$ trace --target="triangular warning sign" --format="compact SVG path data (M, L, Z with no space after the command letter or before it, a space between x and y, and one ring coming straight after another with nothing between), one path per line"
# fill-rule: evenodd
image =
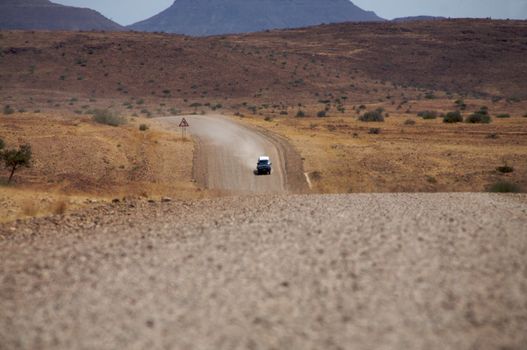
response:
M179 127L183 128L185 127L189 127L189 125L185 118L183 118L179 125Z

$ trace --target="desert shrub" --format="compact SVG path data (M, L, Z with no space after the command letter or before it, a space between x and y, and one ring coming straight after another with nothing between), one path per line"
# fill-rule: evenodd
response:
M498 118L502 119L506 118L510 118L511 117L510 114L504 113L503 114L499 114L495 117Z
M5 144L4 140L0 138L0 150L3 150L5 148Z
M428 99L435 99L435 95L431 92L429 92L425 94L425 98Z
M9 105L5 105L7 106L4 106L3 112L5 115L9 115L15 113L15 110Z
M504 181L500 181L493 184L489 187L489 192L498 193L517 193L521 192L521 189L519 185L509 182Z
M372 134L377 135L381 133L381 129L379 128L370 128L369 130L369 134Z
M359 120L365 122L384 122L384 116L383 116L381 111L379 110L375 110L377 111L373 111L367 112L359 117Z
M487 124L491 122L491 118L488 114L488 113L481 111L474 113L467 117L465 120L466 123L471 123L475 124L478 123L482 123Z
M266 116L264 119L264 120L269 122L273 121L273 118L269 116Z
M496 170L501 173L512 173L514 170L514 168L507 165L502 165L504 166L497 167Z
M407 119L406 121L405 119L404 125L415 125L416 123L416 121L412 119Z
M315 180L316 181L320 181L322 178L322 173L319 171L315 171L311 173L310 174L311 179Z
M147 131L149 128L150 127L146 124L140 124L139 129L141 131Z
M97 109L93 111L93 120L98 123L106 125L115 126L126 124L126 119L117 115L114 114L107 110L106 110Z
M296 114L296 117L305 117L306 115L306 113L304 111L300 110L298 110Z
M282 111L278 114L283 115L288 115L288 112L286 111Z
M437 183L437 179L435 177L431 176L426 176L426 179L428 183L435 184Z
M443 118L443 122L446 123L456 123L463 122L463 118L460 112L459 111L456 111L452 112L448 112Z
M317 117L326 117L327 115L326 111L325 110L321 110L323 111L319 111L317 114Z
M2 156L6 168L10 169L10 175L8 180L8 184L10 183L16 170L21 167L29 167L31 162L32 154L31 146L29 144L21 145L18 149L9 149L2 152Z
M525 118L527 118L527 113L526 113L522 116Z
M496 133L491 133L487 135L486 138L491 139L498 139L499 137L500 136Z
M435 119L436 119L438 115L437 112L433 111L422 111L417 114L417 115L422 118L426 120Z
M465 100L460 99L455 101L456 106L461 110L465 110L467 106L464 101Z

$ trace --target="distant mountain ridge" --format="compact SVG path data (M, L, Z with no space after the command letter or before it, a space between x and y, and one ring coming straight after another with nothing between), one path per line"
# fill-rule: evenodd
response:
M270 29L277 29L303 27L328 23L334 23L356 21L384 21L373 12L363 10L356 6L350 0L177 0L168 9L148 19L134 24L128 27L133 30L153 32L158 31L198 36L255 32Z
M98 12L90 9L73 7L56 4L48 0L0 0L0 29L9 30L19 29L24 30L123 30L123 27L105 17Z
M408 16L410 17L405 17L395 18L391 21L396 22L405 22L424 21L432 21L443 20L447 19L446 17L428 16Z

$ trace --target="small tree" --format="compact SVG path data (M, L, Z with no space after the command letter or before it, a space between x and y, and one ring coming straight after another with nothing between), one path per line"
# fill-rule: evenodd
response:
M24 166L29 168L32 155L31 145L26 144L19 147L19 149L15 149L7 150L2 153L2 158L4 159L5 167L11 170L11 172L8 180L8 184L10 183L14 175L15 171L19 168Z
M463 122L463 117L459 111L455 111L453 112L448 112L443 118L443 122L446 123L456 123Z

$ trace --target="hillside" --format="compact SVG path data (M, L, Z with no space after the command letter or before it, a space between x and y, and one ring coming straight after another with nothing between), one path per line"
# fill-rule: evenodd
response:
M196 38L159 34L137 33L59 33L3 32L0 71L2 82L1 96L13 96L13 89L26 91L20 97L43 93L107 97L165 99L169 97L178 105L200 102L221 102L228 104L252 100L259 103L293 105L318 101L328 94L348 96L348 102L364 103L373 99L400 102L433 91L477 97L515 99L527 99L527 62L525 58L527 51L527 21L447 20L434 22L382 23L349 23L238 36Z
M198 36L219 34L255 32L270 29L303 27L325 23L333 23L353 21L378 21L383 20L372 12L364 11L347 0L297 0L291 1L271 0L177 0L170 8L153 17L130 26L131 29L140 31L176 33Z
M99 13L90 9L65 6L53 3L47 0L0 0L0 29L9 30L13 29L36 30L120 30L123 28L116 23L106 18Z
M73 152L72 148L59 149L50 154L48 144L40 141L45 135L47 143L55 140L58 132L48 119L62 113L66 119L90 118L94 109L106 109L144 124L146 118L184 114L237 114L240 122L269 130L287 139L299 152L313 191L324 193L360 192L483 191L497 181L506 180L527 188L527 117L527 63L524 58L527 51L527 21L446 20L433 22L384 23L350 23L240 35L198 38L156 33L102 32L87 33L14 31L1 31L0 70L0 97L2 104L0 135L11 145L22 142L31 142L39 158L59 159L62 152ZM22 170L16 180L21 184L36 184L49 181L72 181L71 190L88 191L98 190L100 182L75 181L80 165L65 170L55 161L48 178L40 173L41 166ZM104 178L118 186L126 174L143 168L133 160L114 165L111 159L86 162L87 170L95 164L114 169ZM493 119L490 124L444 123L441 114L458 110L465 118L485 107ZM380 123L361 122L358 117L382 107L385 121ZM72 125L66 134L68 142L83 129ZM515 168L512 173L503 174L495 169L505 164ZM43 127L20 137L21 128L32 128L37 124ZM132 146L120 142L119 152L129 153ZM422 111L433 111L431 118L420 117ZM175 162L180 157L178 151L171 151ZM89 179L100 178L101 170ZM76 159L77 154L68 154L68 159Z
M427 16L412 16L408 17L405 17L395 18L391 21L396 22L402 22L421 21L432 21L443 20L447 19L445 17Z

